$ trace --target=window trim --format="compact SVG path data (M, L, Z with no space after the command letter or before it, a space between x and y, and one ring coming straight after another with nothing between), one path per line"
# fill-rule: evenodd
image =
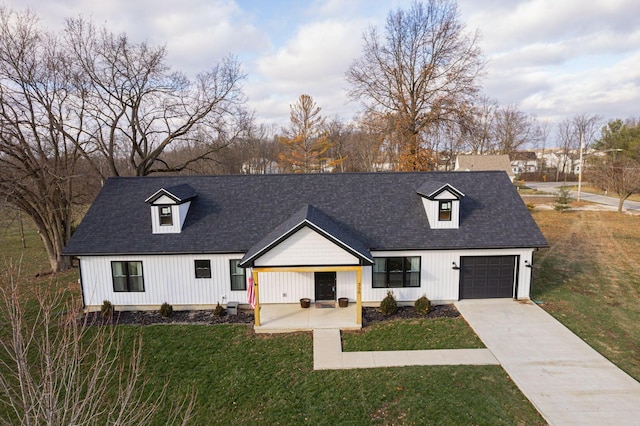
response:
M229 261L230 283L230 287L231 291L246 291L247 287L246 278L246 268L239 268L237 265L240 263L241 259L230 259ZM238 277L242 277L242 288L234 288L234 281L238 281ZM242 274L234 273L234 270L242 270Z
M159 205L158 207L159 219L159 225L162 226L173 226L173 210L171 206L172 205ZM168 214L163 214L163 209L168 209ZM163 223L163 219L166 222L168 218L168 223Z
M417 288L421 287L421 256L386 256L382 257L374 257L375 264L372 267L372 288ZM402 259L403 268L401 272L402 274L402 286L391 286L391 275L392 271L389 270L389 259ZM411 259L418 259L417 272L407 268L407 264L411 266ZM384 260L384 270L375 272L375 268L378 260ZM376 276L379 276L384 273L384 285L376 285ZM417 285L411 285L411 273L417 273Z
M449 200L441 200L440 202L439 200L439 205L438 220L441 221L452 221L452 219L453 201Z
M212 275L211 267L211 263L210 259L194 259L194 273L195 279L211 279ZM198 267L198 262L206 262L207 267ZM199 270L205 273L204 274L204 275L199 276L198 272Z
M123 293L141 292L145 292L144 273L143 266L143 262L138 260L127 260L125 261L111 261L112 288L114 292ZM129 271L129 263L139 263L140 272L140 276L142 284L142 290L132 290L132 284L131 275ZM116 290L116 284L114 270L114 264L117 263L122 264L122 268L124 273L126 290Z

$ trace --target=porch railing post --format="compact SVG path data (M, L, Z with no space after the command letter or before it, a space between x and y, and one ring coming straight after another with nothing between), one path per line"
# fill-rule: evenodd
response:
M259 289L259 280L258 282L259 273L255 270L252 275L253 275L253 280L255 300L254 317L254 324L257 328L261 325L260 318L260 312Z
M362 266L358 266L356 270L356 324L361 325L362 323Z

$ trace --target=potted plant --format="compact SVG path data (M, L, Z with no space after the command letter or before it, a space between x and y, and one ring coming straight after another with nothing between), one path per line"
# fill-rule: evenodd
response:
M309 298L301 298L300 300L300 304L302 308L308 308L310 307L311 299Z
M339 308L340 307L348 307L349 299L346 297L342 297L338 299Z

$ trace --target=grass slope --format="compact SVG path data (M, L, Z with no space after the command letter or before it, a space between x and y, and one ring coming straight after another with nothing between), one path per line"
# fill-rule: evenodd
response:
M640 218L612 212L595 212L581 211L571 212L540 211L532 213L551 246L537 253L532 298L544 302L543 308L572 330L594 348L639 381L640 378L640 290Z

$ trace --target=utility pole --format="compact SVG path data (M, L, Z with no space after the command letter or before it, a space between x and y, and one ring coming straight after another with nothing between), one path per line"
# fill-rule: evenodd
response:
M582 177L583 167L583 157L584 139L583 132L581 129L580 134L580 138L579 171L578 189L577 194L577 202L580 202L581 192Z

